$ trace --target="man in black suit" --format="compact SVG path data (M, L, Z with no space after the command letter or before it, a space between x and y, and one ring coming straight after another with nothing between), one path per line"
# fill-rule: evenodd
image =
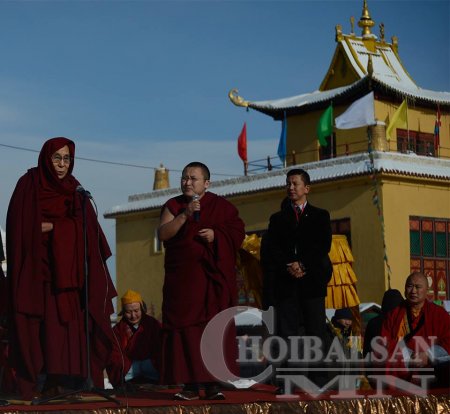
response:
M310 190L310 176L304 169L292 169L287 174L286 182L287 198L282 202L281 210L271 216L268 231L265 236L261 251L261 259L264 270L264 307L274 306L276 313L276 334L284 339L290 336L316 336L326 345L327 339L325 301L327 286L332 274L332 265L328 255L331 245L332 236L329 212L311 205L306 198ZM310 375L310 379L319 386L325 385L326 375ZM326 346L321 349L325 352Z

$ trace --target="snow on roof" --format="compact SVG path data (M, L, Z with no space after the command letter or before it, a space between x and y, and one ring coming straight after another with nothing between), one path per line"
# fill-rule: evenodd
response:
M350 85L324 91L317 90L311 93L307 93L290 97L272 100L249 102L249 107L254 109L273 110L281 110L291 108L298 108L321 102L326 102L336 98L350 91L360 85L365 80L360 80Z
M282 109L305 106L309 104L328 101L341 95L341 94L350 90L362 81L359 81L354 84L333 89L324 91L317 90L311 93L307 93L290 97L272 100L251 102L249 106L253 108L261 107L262 108Z
M337 88L323 91L317 91L279 99L259 101L248 101L248 107L268 113L289 109L305 107L322 102L328 102L334 99L347 95L353 90L365 84L369 78L367 71L369 56L371 56L373 72L370 76L373 81L374 88L379 87L413 99L419 99L435 103L450 104L450 92L430 90L419 88L407 72L390 44L376 42L375 52L369 51L361 38L345 36L339 42L348 60L360 78L352 84Z
M405 70L397 56L389 44L383 45L377 44L376 48L376 52L369 52L362 39L354 39L346 38L341 44L351 64L361 78L365 76L368 65L369 55L372 57L373 76L387 84L413 90L419 90L417 86ZM361 67L365 69L363 71Z
M428 177L438 179L450 180L450 160L415 155L390 152L381 152L375 151L373 154L374 158L375 170L381 172L411 176ZM348 156L344 156L332 159L302 164L301 168L307 170L313 183L349 178L354 176L371 174L371 165L368 152ZM277 170L255 175L245 176L217 181L212 181L209 189L216 194L227 197L251 193L281 189L285 186L286 172L293 167L287 169ZM104 213L105 217L113 218L118 215L161 208L168 199L181 193L178 187L164 190L158 190L148 193L139 194L130 196L127 203L112 207Z
M322 102L328 102L334 99L341 97L350 93L367 82L368 76L364 77L350 85L324 91L318 91L280 99L250 102L248 106L253 109L267 112L276 111L280 111L292 108L299 108ZM374 73L372 77L375 90L377 86L414 99L420 99L431 102L445 104L450 104L450 92L433 91L409 85L405 82L390 82L387 76L380 77Z

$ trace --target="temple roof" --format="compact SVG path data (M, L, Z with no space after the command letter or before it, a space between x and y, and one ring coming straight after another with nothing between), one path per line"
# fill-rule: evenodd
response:
M445 106L450 106L450 92L429 90L419 87L414 81L403 66L398 53L398 39L394 36L391 43L387 42L384 37L384 25L380 23L380 38L371 32L371 28L375 25L370 16L366 0L364 0L362 16L357 24L363 29L360 37L354 33L353 23L350 34L343 34L341 26L336 25L336 39L337 45L328 70L318 90L309 93L278 99L259 101L248 101L239 96L236 88L230 91L229 98L236 105L251 108L271 116L275 119L282 119L284 111L289 115L320 109L328 106L331 100L335 104L348 104L372 90L379 92L379 96L389 96L399 101L405 98L425 106L434 106L438 104Z
M375 171L379 173L444 180L450 180L450 160L416 155L373 151ZM301 168L307 170L313 183L324 182L351 178L358 176L367 176L372 174L370 158L368 152L359 154L302 164ZM281 169L260 174L217 181L212 181L209 188L213 192L224 197L235 196L265 191L285 189L286 173L288 169ZM180 194L180 188L170 188L172 189L161 190L129 196L128 203L115 206L104 213L105 218L111 218L126 214L149 210L160 209L168 199Z
M395 83L380 79L375 75L371 76L367 75L350 85L323 91L318 90L313 92L280 99L260 101L248 101L246 106L253 109L267 114L277 119L282 119L285 110L288 114L304 112L311 110L323 108L329 105L331 99L334 104L347 104L367 93L371 90L378 91L387 95L391 94L403 98L407 97L412 101L426 105L450 105L450 92L442 92L429 90L399 82Z

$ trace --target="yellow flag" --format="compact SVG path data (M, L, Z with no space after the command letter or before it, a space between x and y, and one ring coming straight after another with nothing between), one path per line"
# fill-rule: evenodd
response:
M386 135L388 140L396 138L395 132L397 128L402 128L407 129L407 102L405 98L401 104L392 117L390 121L389 125L386 130Z

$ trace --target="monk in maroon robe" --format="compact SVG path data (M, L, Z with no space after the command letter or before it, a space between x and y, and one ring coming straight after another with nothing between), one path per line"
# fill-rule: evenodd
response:
M433 304L427 300L428 281L426 276L419 272L413 272L407 279L405 286L405 301L387 314L382 326L381 336L387 341L386 345L388 357L387 366L387 374L396 376L406 380L411 380L414 375L421 374L413 369L418 368L434 367L439 370L439 360L450 354L450 316L443 307ZM427 371L424 375L430 375Z
M121 298L122 309L119 315L123 317L113 328L116 338L110 360L107 369L109 379L114 387L121 385L128 381L157 382L159 378L160 363L161 357L161 325L156 319L146 313L146 306L140 294L132 290L128 290Z
M5 259L5 257L3 249L3 243L1 233L0 234L0 321L2 321L2 318L5 316L7 308L8 298L7 286L5 276L3 270L2 263Z
M29 399L37 392L38 379L47 378L44 390L53 388L68 379L87 377L85 321L83 300L84 276L84 257L82 195L76 190L79 183L72 174L74 165L75 145L70 139L60 137L47 140L40 153L37 167L29 169L27 173L19 179L9 205L7 220L8 277L10 289L10 314L12 362L17 372L19 391L24 398ZM112 330L110 324L110 315L113 311L112 299L116 293L105 263L111 252L90 202L86 201L87 257L89 280L89 319L91 359L91 373L95 386L103 387L103 371L112 348Z
M209 186L210 173L205 164L195 162L187 165L182 172L181 186L183 194L167 201L162 210L158 237L165 243L165 278L163 290L163 354L162 377L164 383L185 385L183 391L175 395L175 399L199 399L199 384L205 384L207 399L220 399L224 398L218 387L217 380L206 368L202 360L200 345L203 332L208 322L221 311L237 304L236 255L245 236L244 224L238 215L237 209L222 197L206 191ZM236 361L237 353L235 331L231 328L226 331L224 342L224 356L230 371L236 372Z

